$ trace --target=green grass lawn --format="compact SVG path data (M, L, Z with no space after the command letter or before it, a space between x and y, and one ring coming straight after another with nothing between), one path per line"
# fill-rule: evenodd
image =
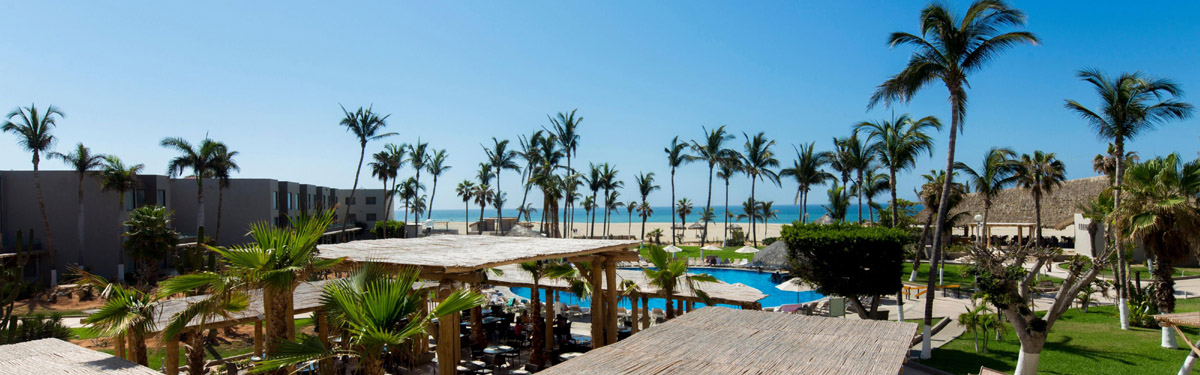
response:
M1072 308L1060 318L1053 327L1040 359L1039 374L1175 374L1188 354L1186 349L1173 350L1160 348L1160 330L1134 327L1127 331L1120 331L1116 309L1112 306L1090 307L1088 314ZM976 373L983 366L1010 373L1014 370L1020 345L1010 325L1004 325L1007 329L999 343L993 339L988 345L989 353L975 353L972 333L966 333L933 352L930 360L923 361L923 364L956 374ZM1200 298L1177 301L1177 312L1197 311L1200 307ZM1193 340L1197 339L1197 329L1184 329ZM1180 347L1187 348L1180 337Z
M945 268L943 274L943 285L950 285L957 284L964 288L973 288L975 280L971 277L963 276L965 266L957 264L945 264ZM922 262L914 283L925 286L928 275L929 267L929 262ZM912 263L903 263L901 275L901 280L907 283L912 271ZM1049 276L1041 276L1039 280L1046 279L1059 283L1063 279Z
M729 247L724 247L723 250L717 251L704 250L704 256L717 256L723 259L753 259L753 254L747 254L737 253L734 251L742 247L740 246L733 246ZM700 246L677 246L683 250L675 254L678 258L684 256L696 258L701 257L701 253ZM760 249L766 246L761 246Z
M1200 267L1175 267L1175 276L1200 276ZM1143 280L1149 280L1153 278L1148 268L1143 264L1137 265L1129 264L1129 273L1141 272ZM1100 274L1106 276L1114 276L1111 267L1101 271ZM1069 265L1065 263L1061 263L1057 265L1060 269L1067 270ZM1131 279L1133 278L1131 274Z

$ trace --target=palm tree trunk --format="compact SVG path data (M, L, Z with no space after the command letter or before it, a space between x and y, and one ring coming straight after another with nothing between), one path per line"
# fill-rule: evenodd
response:
M360 158L357 165L355 177L349 199L352 203L354 200L361 171L361 167L365 156L366 141L361 141ZM349 215L349 206L347 203L343 216L343 230L347 226ZM348 232L343 232L343 238L349 238Z
M202 176L203 172L201 171L197 171L198 190L197 193L198 204L197 213L197 224L198 232L199 234L199 228L205 227L205 218L203 186L204 185ZM135 201L135 207L138 202ZM135 200L136 198L136 192L135 194Z
M496 230L502 235L504 234L502 216L502 204L500 204L501 194L500 178L501 172L501 168L497 167L496 176L496 204L494 204L497 212L497 226Z
M434 175L433 179L433 183L429 201L427 207L427 220L431 219L432 212L433 210L433 206L434 200L436 196L436 191L438 179L438 175ZM524 207L524 205L521 206Z
M756 215L753 211L757 210L756 206L757 202L755 198L756 178L752 177L752 185L751 196L752 212L747 213L750 218L750 224L749 226L753 236L753 241L754 247L757 247L757 242L756 221Z
M1154 299L1160 313L1168 314L1174 312L1176 300L1174 296L1175 292L1173 274L1174 268L1172 263L1160 256L1156 256L1153 273L1157 284ZM1165 326L1161 327L1162 333L1161 347L1174 349L1178 347L1175 337L1174 329ZM1161 239L1152 240L1158 243L1156 247L1160 248L1164 245ZM1146 246L1148 251L1152 246Z
M861 223L863 222L863 185L862 187L863 179L862 171L861 169L857 171L857 179L856 181L858 193L858 222Z
M479 227L478 225L479 231L479 235L483 235L483 223L485 208L485 204L481 203L480 206ZM406 214L406 219L407 217L407 212Z
M1033 195L1034 196L1035 210L1035 224L1034 243L1036 247L1040 248L1042 244L1041 211L1040 213L1041 206L1040 203L1041 194L1035 191ZM1038 270L1034 270L1035 272Z
M84 172L79 172L78 189L78 204L77 227L79 239L79 248L77 252L77 265L81 267L83 263L84 249L86 247L85 232L85 209L83 193L83 188Z
M532 332L531 341L531 352L529 362L541 368L545 362L544 346L545 348L543 324L541 321L541 315L539 285L538 278L535 277L530 296L532 306L531 311ZM593 314L599 313L595 311Z
M724 222L723 239L722 246L727 246L729 233L729 214L728 210L729 180L725 178L725 191L724 210L723 214L724 218Z
M46 236L49 267L53 274L57 277L56 259L56 255L51 233L51 228L48 221L48 217L46 213L45 202L40 180L39 165L39 156L35 153L33 161L35 186L37 190L39 208L41 212L44 226L46 231ZM49 279L50 286L57 286L57 279Z
M470 215L469 210L470 205L469 202L464 202L464 223L465 227L464 230L464 234L467 234L469 230L469 219Z
M186 332L186 342L187 340L186 357L186 362L188 369L188 374L193 375L203 375L207 372L205 366L205 351L204 346L205 336L201 334L199 330Z
M673 300L672 302L673 292L667 292L665 300L666 304L665 309L666 309L665 314L665 320L672 320L675 316L675 312L673 308Z
M713 172L714 164L710 162L710 166L708 180L708 190L706 203L705 208L705 215L711 208L712 183L713 177ZM705 246L707 238L708 230L708 221L704 221L704 226L702 231L701 244L702 247Z
M956 141L960 120L959 87L949 86L951 94L950 101L952 105L952 120L947 145L947 155L945 169L945 179L940 195L939 206L936 218L936 222L938 230L934 232L933 252L930 261L930 270L927 281L927 291L933 291L935 287L936 276L934 272L937 268L941 252L943 225L949 209L948 201L953 179L953 171ZM935 293L926 293L927 297L923 324L924 329L921 358L926 359L931 357L931 330Z
M217 215L216 230L213 237L215 242L215 244L219 245L220 241L221 222L223 209L223 193L224 189L221 185L218 179L218 208ZM162 204L161 205L165 206L165 202L158 202Z
M889 168L889 187L891 199L891 206L892 226L893 228L897 227L899 221L897 200L896 183L896 172L895 168Z
M381 234L383 238L387 238L387 222L388 218L385 217L384 224L381 228ZM387 190L387 178L385 177L382 182L383 182L385 193ZM387 198L385 195L384 200L385 212L387 208ZM218 227L219 229L219 224Z
M593 207L591 211L590 224L589 233L589 237L594 237L595 218L597 202L597 193L594 189L592 197Z
M674 219L676 214L675 205L674 203L676 198L675 191L675 169L676 168L672 167L671 172L671 199L670 204L672 212L671 216L672 220L671 233L672 245L676 245L676 238L675 221Z
M1120 329L1129 330L1129 316L1128 265L1125 257L1123 242L1119 240L1112 241L1117 254L1118 276L1115 284L1120 321ZM1114 203L1114 212L1120 208L1121 200L1124 169L1124 137L1118 137L1114 140L1116 156L1113 199ZM1107 233L1120 233L1119 221L1113 220Z
M645 242L645 233L646 235L645 227L647 219L647 214L646 216L644 212L642 215L642 220L641 233L640 240L641 242ZM645 201L642 202L645 203Z

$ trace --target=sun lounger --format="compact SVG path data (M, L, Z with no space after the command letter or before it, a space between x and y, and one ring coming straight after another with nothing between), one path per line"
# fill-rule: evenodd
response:
M786 304L778 306L781 312L792 314L796 314L798 310L802 307L802 304Z

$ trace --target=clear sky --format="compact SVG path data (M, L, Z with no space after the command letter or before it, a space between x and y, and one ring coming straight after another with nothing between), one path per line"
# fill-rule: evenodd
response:
M737 134L763 131L776 141L781 163L791 163L793 144L812 141L829 150L832 137L848 135L853 122L890 118L892 108L865 109L873 88L904 65L910 49L889 50L885 42L890 31L915 31L923 1L855 2L696 2L692 1L520 2L131 2L9 2L0 31L0 106L56 104L68 114L56 130L61 151L81 141L97 151L147 165L147 172L164 173L171 153L157 145L161 137L178 136L197 141L207 134L240 152L241 177L264 177L349 188L359 150L356 140L338 126L340 102L348 107L373 105L377 111L391 114L388 129L402 134L389 142L426 141L449 152L452 169L441 179L435 208L460 208L452 190L456 183L474 174L492 137L513 139L548 124L545 115L577 108L583 117L578 162L613 162L629 187L637 171L655 172L663 189L650 197L654 205L668 202L668 171L662 150L672 137L700 138L702 126L726 125ZM1053 151L1066 161L1070 178L1093 176L1089 160L1105 149L1084 123L1061 106L1066 97L1097 105L1093 91L1073 75L1082 67L1096 67L1111 73L1138 70L1176 80L1200 103L1198 1L1138 3L1107 0L1087 3L1018 1L1013 5L1029 13L1028 29L1043 38L1040 47L1017 47L971 78L969 115L958 147L960 158L974 165L989 146L1011 146L1019 152ZM1171 124L1131 143L1144 156L1179 152L1188 158L1196 156L1200 119ZM945 88L934 85L897 111L949 119ZM679 195L700 203L705 196L706 168L693 164L679 171ZM934 157L900 178L900 195L912 199L921 174L944 164L944 131ZM0 169L29 169L29 155L18 149L12 135L0 135ZM791 203L796 185L785 182L782 188L760 186L760 199ZM502 188L518 201L518 174L505 171ZM745 200L750 184L744 177L733 184L731 201ZM65 168L59 161L48 161L45 169ZM366 187L379 187L379 181L364 176ZM823 187L810 201L824 203ZM380 150L384 143L371 143L367 154ZM622 199L637 195L628 188Z

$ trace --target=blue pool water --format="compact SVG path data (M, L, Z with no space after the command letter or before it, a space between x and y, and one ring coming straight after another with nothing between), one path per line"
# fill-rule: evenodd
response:
M757 289L768 296L759 301L763 307L768 307L791 303L810 302L824 297L820 294L812 291L802 292L796 292L782 291L776 288L777 284L771 281L771 272L758 273L752 270L717 268L692 268L692 273L707 273L714 276L718 279L730 284L741 283ZM566 304L578 304L582 306L588 306L590 300L586 298L581 299L571 293L565 292L555 292L556 302L562 302ZM525 298L530 298L530 288L509 288L516 294ZM651 299L649 303L651 308L665 308L665 302L661 299ZM631 304L623 298L618 306L629 308ZM545 291L543 290L541 295L544 301ZM702 282L699 289L703 289ZM698 308L703 304L697 304Z

